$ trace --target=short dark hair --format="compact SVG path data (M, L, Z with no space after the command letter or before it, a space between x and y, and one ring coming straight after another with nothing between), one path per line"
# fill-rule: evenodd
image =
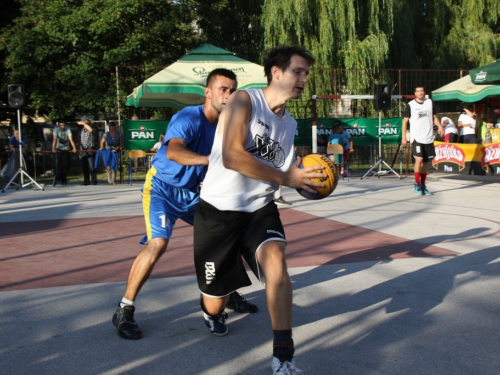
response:
M424 89L425 92L425 86L423 85L418 85L416 86L415 87L415 92L417 88L421 88Z
M213 70L209 73L209 74L206 81L206 87L210 87L217 76L222 76L232 80L237 81L237 77L235 73L232 71L228 69L222 68L218 68Z
M279 68L284 71L290 66L292 56L297 55L302 57L308 62L309 66L314 65L315 59L309 51L302 47L298 46L285 46L281 45L270 49L265 53L264 62L264 73L267 78L268 84L271 82L272 78L271 70L273 66L277 66Z
M109 126L116 126L116 123L115 122L111 122L110 121Z

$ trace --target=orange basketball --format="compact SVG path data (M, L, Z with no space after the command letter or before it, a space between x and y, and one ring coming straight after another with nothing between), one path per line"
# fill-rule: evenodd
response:
M338 172L336 166L330 159L325 156L317 154L310 154L301 159L301 163L298 167L303 168L321 165L323 168L322 172L328 175L326 178L312 178L311 181L319 182L325 185L323 188L311 187L317 191L315 193L311 193L303 189L297 189L297 192L304 197L313 200L317 200L322 199L330 195L336 188L338 181Z

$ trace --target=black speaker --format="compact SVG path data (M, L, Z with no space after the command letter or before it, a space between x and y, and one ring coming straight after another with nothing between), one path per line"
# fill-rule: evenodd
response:
M25 104L25 94L24 85L22 84L12 84L8 85L8 102L11 108L20 108L24 106Z
M388 84L374 84L374 99L373 106L374 104L374 109L379 110L386 110L391 108L391 93Z

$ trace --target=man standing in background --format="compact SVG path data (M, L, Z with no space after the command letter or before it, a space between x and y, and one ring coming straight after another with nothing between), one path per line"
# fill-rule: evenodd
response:
M76 123L82 127L80 134L80 157L83 175L84 177L83 185L87 186L91 184L96 186L97 182L97 171L94 166L95 156L95 141L94 130L91 124L90 120L87 119Z
M408 142L406 135L409 120L410 124L410 136L412 151L415 160L414 167L414 175L415 179L414 188L415 195L431 195L432 193L426 188L426 180L429 161L435 157L434 142L435 137L433 125L437 125L439 135L444 136L444 130L437 116L432 100L425 97L425 90L423 86L417 86L415 89L415 99L409 102L405 110L402 129L402 144L407 146Z

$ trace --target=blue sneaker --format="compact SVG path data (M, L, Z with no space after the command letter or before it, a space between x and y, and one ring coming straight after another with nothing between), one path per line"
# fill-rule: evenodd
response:
M414 183L414 190L415 194L420 196L424 195L424 193L422 189L422 185L419 183Z
M428 190L427 191L426 185L421 185L421 189L424 195L432 195L433 193Z

